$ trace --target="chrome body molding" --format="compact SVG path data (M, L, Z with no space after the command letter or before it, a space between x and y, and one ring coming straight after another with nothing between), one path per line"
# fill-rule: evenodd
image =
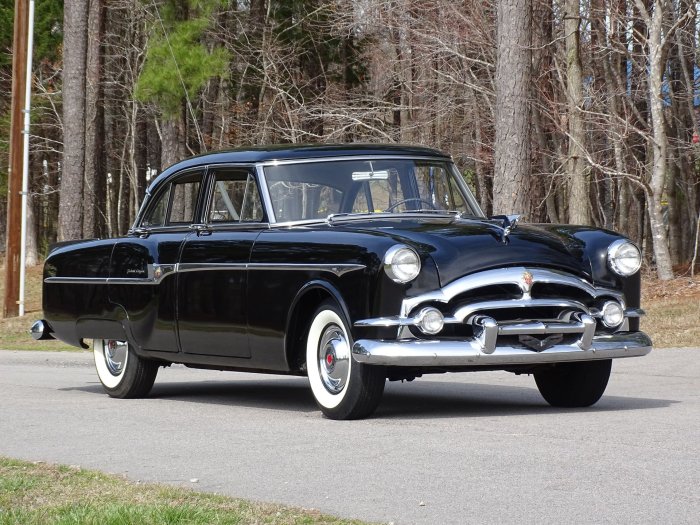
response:
M311 271L330 272L339 277L349 272L366 269L364 265L354 264L315 264L293 263L181 263L177 265L176 272L211 271L246 270L257 271L263 270L268 271Z
M44 279L44 283L65 284L86 284L141 285L157 285L166 277L177 272L177 264L147 264L146 276L142 277L49 277ZM145 273L141 271L138 273Z
M496 346L491 353L485 352L479 340L448 341L444 340L357 340L353 346L353 357L356 361L367 365L436 367L487 366L505 367L534 365L576 361L583 361L642 356L648 354L652 348L650 338L642 332L620 332L615 334L593 336L589 349L583 349L576 343L555 345L540 352L533 350L510 346Z
M583 291L592 297L609 296L618 300L625 307L624 298L621 293L610 289L595 287L585 280L565 272L550 269L517 267L504 268L484 271L465 276L450 283L441 289L417 296L405 299L402 303L400 316L405 317L420 304L433 301L447 303L459 294L487 286L509 284L518 286L522 293L522 300L531 301L530 293L533 286L539 283L554 284L569 286Z
M105 277L49 277L44 279L44 283L65 284L103 284L122 285L126 284L137 285L156 285L169 275L177 273L201 271L258 270L277 271L311 271L330 272L337 276L341 276L347 273L366 269L365 265L355 264L323 264L269 263L180 263L171 265L148 264L147 277L135 278Z

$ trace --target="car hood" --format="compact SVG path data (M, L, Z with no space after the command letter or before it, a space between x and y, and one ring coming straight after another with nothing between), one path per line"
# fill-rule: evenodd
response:
M442 286L460 277L477 271L506 266L542 266L564 270L591 280L591 263L586 254L584 242L572 234L576 231L565 226L520 224L510 232L504 243L501 221L482 219L427 218L387 220L372 220L347 222L342 227L375 234L379 231L399 242L403 242L432 257L436 264Z

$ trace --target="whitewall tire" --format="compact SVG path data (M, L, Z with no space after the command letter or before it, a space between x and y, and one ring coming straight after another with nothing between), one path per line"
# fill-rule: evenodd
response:
M332 419L355 419L368 416L375 410L381 400L385 382L385 371L383 367L368 366L352 361L352 340L343 314L335 302L325 301L318 308L311 319L306 337L306 360L309 383L316 402L324 415Z
M106 393L112 397L121 398L133 398L144 397L151 391L158 369L158 363L140 357L135 353L130 345L125 341L102 339L95 339L93 345L94 360L98 377Z

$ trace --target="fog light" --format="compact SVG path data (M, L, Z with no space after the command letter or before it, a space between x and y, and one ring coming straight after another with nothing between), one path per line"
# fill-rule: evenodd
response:
M444 318L441 312L435 308L429 307L430 308L425 308L420 311L417 317L417 326L424 334L434 335L441 331L444 325Z
M605 303L601 311L602 315L602 320L604 325L609 328L613 328L619 326L622 322L624 318L624 313L622 308L619 303L611 301Z

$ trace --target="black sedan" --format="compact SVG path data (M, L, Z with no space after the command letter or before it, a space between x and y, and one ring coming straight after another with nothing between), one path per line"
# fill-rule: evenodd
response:
M325 416L336 419L362 418L372 413L380 402L386 380L409 380L431 373L494 370L533 374L542 396L553 406L580 407L596 403L606 388L613 358L647 355L652 341L640 329L640 252L634 244L616 233L584 226L518 223L517 215L486 218L449 156L433 149L387 145L273 147L212 153L185 160L167 169L151 183L132 229L126 237L63 243L53 248L44 265L44 318L31 328L35 338L56 338L87 349L86 339L92 339L98 376L109 396L124 398L146 396L151 389L159 367L178 362L190 367L308 376L313 396Z

